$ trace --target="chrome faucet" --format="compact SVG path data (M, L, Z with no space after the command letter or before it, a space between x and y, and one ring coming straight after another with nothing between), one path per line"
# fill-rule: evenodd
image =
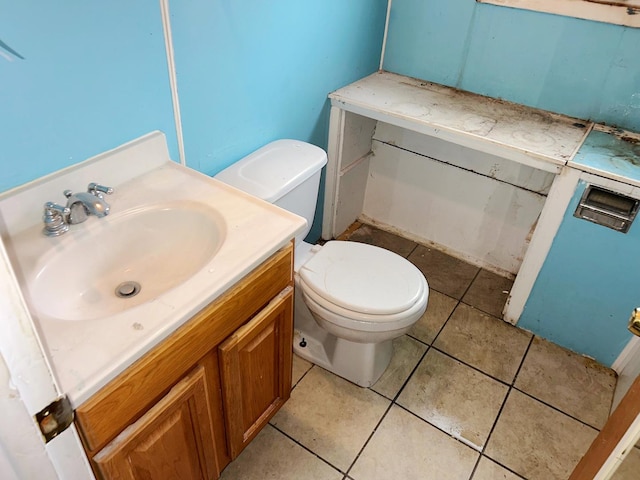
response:
M65 190L64 194L67 199L67 206L62 206L52 202L45 202L43 220L44 224L43 233L48 236L58 236L63 234L69 230L69 225L81 223L85 221L89 215L94 215L100 218L108 215L110 211L110 207L104 199L104 194L112 194L114 189L94 183L90 183L87 188L87 192L81 192L73 194L71 190Z
M90 183L86 192L72 193L71 189L63 192L67 199L67 203L66 207L71 211L67 216L67 224L76 224L84 222L90 214L101 218L109 214L111 208L104 199L104 194L112 194L114 190L110 187L106 187L95 183Z

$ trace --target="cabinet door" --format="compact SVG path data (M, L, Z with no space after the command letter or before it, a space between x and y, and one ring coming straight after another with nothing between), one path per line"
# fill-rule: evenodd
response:
M204 367L200 365L184 378L164 397L136 422L127 428L97 454L93 458L97 471L106 479L199 479L218 478L219 474L214 451L214 441Z
M227 431L227 438L231 457L235 458L277 411L289 397L291 388L293 314L293 287L287 287L250 321L240 328L219 347L225 420Z

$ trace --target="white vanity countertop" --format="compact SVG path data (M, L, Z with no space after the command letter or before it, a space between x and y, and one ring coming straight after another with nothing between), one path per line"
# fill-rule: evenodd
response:
M416 79L387 72L378 72L342 88L330 94L332 105L348 111L404 128L440 138L471 148L556 173L575 155L592 126L590 122L495 99Z
M20 284L32 278L43 249L56 247L56 241L72 240L74 231L106 225L105 221L130 208L172 201L191 201L213 208L220 214L225 226L225 241L213 257L193 276L174 288L145 303L114 314L110 317L74 321L51 318L36 309L27 287L22 287L24 295L59 388L68 395L73 405L78 406L195 314L285 245L307 225L304 219L169 160L163 135L157 132L126 145L93 161L88 161L0 196L0 213L4 222L3 238ZM78 190L91 180L114 187L114 194L106 198L111 206L111 214L103 219L92 217L82 224L74 225L61 237L53 238L42 236L42 206L45 201L57 201L61 195L61 185ZM160 153L159 157L146 162L144 150L153 155L154 150ZM130 164L133 178L126 178L122 171ZM65 282L65 273L60 271L60 282Z

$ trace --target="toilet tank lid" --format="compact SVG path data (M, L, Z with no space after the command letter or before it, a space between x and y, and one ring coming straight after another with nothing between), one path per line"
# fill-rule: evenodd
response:
M327 163L327 156L324 150L318 147L302 141L284 139L272 142L264 146L218 173L215 178L239 189L269 202L275 202L295 188L321 169Z

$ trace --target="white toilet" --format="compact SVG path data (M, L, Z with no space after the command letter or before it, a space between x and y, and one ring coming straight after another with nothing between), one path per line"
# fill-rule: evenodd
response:
M304 142L289 140L278 140L263 147L217 174L215 178L306 218L309 228L296 238L295 255L295 287L294 351L300 356L360 386L369 387L377 381L389 364L392 353L392 340L407 332L426 310L428 298L428 285L423 274L412 264L401 256L381 248L356 242L330 241L323 246L313 246L302 241L307 234L313 221L317 199L321 169L327 162L326 154L322 149Z

